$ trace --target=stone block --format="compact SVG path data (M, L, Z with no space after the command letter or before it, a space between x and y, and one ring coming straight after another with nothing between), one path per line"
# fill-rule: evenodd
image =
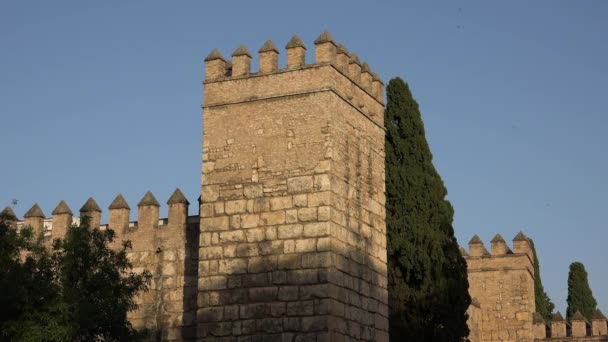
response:
M214 203L214 213L216 216L221 215L222 215L225 213L224 206L224 202L220 201Z
M284 242L283 240L280 240L276 241L268 241L260 242L259 245L259 253L261 256L270 255L275 255L282 254L284 251Z
M316 221L317 219L317 209L318 208L315 207L311 208L302 208L298 209L298 217L299 221L304 222Z
M306 237L311 237L328 236L330 233L330 226L329 222L315 222L313 223L308 223L304 224L303 232L303 236Z
M317 192L308 194L308 207L328 206L331 205L331 192L329 191L325 191L321 192Z
M219 259L222 258L223 250L221 246L208 246L210 247L205 247L200 249L199 254L200 258L203 260Z
M321 221L329 221L331 218L331 214L330 207L328 206L320 206L322 207L318 207L318 220Z
M226 201L225 206L225 212L227 215L231 215L240 213L244 213L246 210L247 201L245 200L232 200L230 201Z
M241 228L241 222L240 215L232 215L231 217L230 215L229 222L230 228L235 229Z
M240 257L247 257L258 256L259 254L259 249L257 244L253 243L246 243L248 244L243 244L237 245L236 252L237 256Z
M243 188L243 196L249 199L258 198L263 196L263 186L260 184L254 184L252 185L245 185Z
M314 312L314 303L311 299L307 301L303 301L287 302L287 316L311 316Z
M312 238L314 239L301 239L295 240L295 252L297 253L310 252L315 252L316 250L316 239ZM307 266L302 265L305 267Z
M331 183L330 178L328 174L318 174L314 176L314 189L317 191L326 191L331 189Z
M210 307L208 308L202 308L198 310L197 311L197 315L199 322L217 322L222 320L223 318L223 308L221 307Z
M246 273L247 269L247 259L224 259L219 261L219 272L223 274L235 274Z
M270 210L274 211L288 209L292 207L293 205L292 196L283 196L281 197L275 197L270 199Z
M278 300L285 301L293 301L297 299L298 299L298 295L299 287L297 286L283 286L278 289Z
M202 187L201 199L204 203L208 202L212 202L216 201L219 197L219 185L206 185Z
M213 231L228 230L229 226L229 218L226 216L222 216L218 217L211 217L201 218L201 231Z
M298 238L302 236L303 230L303 225L299 224L290 224L288 225L282 225L277 227L278 238L281 239L289 239Z
M278 292L278 287L273 286L271 287L261 287L253 288L249 289L249 300L253 302L271 302L276 300Z
M200 277L199 279L198 286L199 290L212 290L225 289L227 286L227 277L225 276L210 276L206 277Z
M302 266L305 268L325 268L333 266L332 252L318 252L316 253L306 254L302 256ZM313 246L313 250L314 250L316 246Z
M253 228L258 226L260 218L259 214L243 214L245 215L241 215L241 227L244 228Z
M265 229L263 228L251 228L253 229L248 229L244 232L246 232L247 242L259 242L264 240L265 238Z
M260 224L263 225L275 225L284 224L285 222L285 211L273 211L271 212L265 212L260 214Z
M232 243L236 243L245 241L245 233L241 230L232 230L228 231L220 232L219 237L219 242L223 244Z
M268 240L276 240L277 238L277 228L275 227L267 227L265 230L265 239Z
M318 278L317 275L317 270L313 269L304 269L300 270L291 270L287 272L288 283L293 285L308 284L312 284L317 283Z
M289 209L291 210L286 210L286 223L290 224L293 223L297 223L298 219L297 213L297 209Z
M253 257L249 259L248 264L248 273L254 273L267 272L275 270L278 268L278 256L264 256L262 257Z
M299 254L286 254L284 255L279 255L278 258L278 268L283 270L296 269L301 268L301 255Z
M313 187L313 176L301 176L299 177L292 177L287 180L287 187L289 193L299 193L308 192L312 191Z
M214 216L214 207L213 203L202 203L200 207L200 216L203 217L210 217Z
M308 199L307 194L296 194L298 195L293 195L293 206L296 207L307 207L308 205Z

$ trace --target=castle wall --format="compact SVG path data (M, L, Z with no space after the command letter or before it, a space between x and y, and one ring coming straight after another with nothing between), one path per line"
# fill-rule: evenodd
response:
M178 200L169 205L169 218L159 219L159 204L150 192L144 198L150 198L153 203L140 203L138 207L138 221L132 222L128 220L130 209L120 194L109 209L110 224L99 224L101 216L101 209L95 209L95 215L81 209L81 215L95 216L95 220L89 220L90 227L104 230L111 228L116 233L110 248L119 249L124 240L130 240L132 248L127 250L127 257L132 263L134 272L139 273L148 270L152 276L148 291L139 293L134 300L140 306L137 310L128 313L128 319L137 330L147 329L150 341L173 341L194 340L196 336L196 311L198 260L199 215L188 217L187 212L188 203L178 189L171 198L178 194ZM80 224L82 218L72 217L70 208L62 201L55 210L52 218L46 219L39 207L34 213L40 222L34 222L41 227L40 231L44 236L46 245L50 246L55 238L64 238L71 224ZM18 229L26 225L30 225L33 220L18 222ZM98 208L94 200L89 199L88 204ZM123 201L117 207L113 207L119 198Z
M345 73L332 64L332 47L326 45L321 56L331 62L312 65L297 65L298 61L287 61L292 68L268 73L248 74L222 77L223 60L217 55L208 57L203 110L203 167L199 262L198 337L203 340L332 340L387 340L386 244L384 216L384 132L382 126L382 103L371 94L371 83L367 88L351 81ZM247 70L246 48L238 48L239 70Z
M468 267L469 292L472 298L477 300L481 309L481 322L477 322L480 328L479 335L480 341L533 341L534 337L532 322L532 318L535 311L534 292L534 273L533 264L528 254L523 251L519 253L514 253L509 250L505 254L497 252L502 249L496 248L494 256L488 253L477 255L474 251L478 250L478 243L470 243L471 255L465 255Z
M161 220L159 225L153 229L140 229L136 226L129 228L123 239L130 239L133 243L133 250L127 254L134 266L134 272L140 272L145 269L153 273L149 291L141 293L136 297L136 303L140 305L139 309L128 314L128 318L136 329L149 329L151 336L151 340L176 341L194 339L196 331L196 308L198 243L198 217L194 216L187 225L169 225L166 220Z

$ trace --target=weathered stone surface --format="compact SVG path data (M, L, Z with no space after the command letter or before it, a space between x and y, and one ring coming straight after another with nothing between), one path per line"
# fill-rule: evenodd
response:
M251 74L250 53L244 46L235 51L231 66L216 52L207 62L204 100L203 179L200 232L198 308L221 306L224 311L202 310L197 335L201 340L284 341L337 341L344 340L387 341L386 238L384 199L384 141L382 91L381 83L365 63L363 70L355 55L352 69L347 48L340 47L341 58L337 58L338 49L328 32L318 38L315 50L316 64L306 65L303 43L294 37L287 51L288 69L279 70L276 47L269 41L260 50L260 70L255 76Z

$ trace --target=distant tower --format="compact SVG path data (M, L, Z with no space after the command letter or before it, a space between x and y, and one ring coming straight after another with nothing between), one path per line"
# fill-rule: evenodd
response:
M259 72L251 71L251 53L242 45L233 54L231 64L215 49L206 59L203 111L203 151L198 294L198 338L204 340L238 337L246 341L341 341L345 340L388 341L387 270L385 209L383 86L377 75L342 46L338 46L326 31L315 42L315 64L305 64L305 45L296 35L286 46L287 68L281 70L278 65L278 49L268 40L259 51Z
M537 328L534 321L535 308L534 285L534 267L532 250L528 239L521 231L513 240L513 250L509 249L504 239L498 234L491 240L491 253L485 248L481 240L476 234L469 243L469 253L463 252L468 268L469 292L477 306L468 312L478 312L474 322L469 321L469 326L476 329L472 342L483 341L533 341ZM539 325L540 331L539 336L544 337L544 322Z

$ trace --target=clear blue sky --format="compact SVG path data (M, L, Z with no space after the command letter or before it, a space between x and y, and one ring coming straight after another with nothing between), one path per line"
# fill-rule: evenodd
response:
M295 32L307 43L310 62L314 38L325 29L373 68L385 81L398 75L408 81L420 105L435 163L447 186L455 211L455 227L459 241L465 245L475 232L488 244L497 231L509 240L521 229L536 240L546 290L563 313L566 305L568 265L577 259L586 265L594 294L604 312L608 314L607 227L608 119L605 102L608 97L608 1L470 1L426 2L384 1L381 5L369 1L243 2L197 1L0 1L0 98L2 165L0 172L0 205L8 205L13 197L19 200L16 210L19 217L36 201L48 216L61 199L65 199L75 213L90 195L105 209L120 191L133 207L148 189L163 203L178 186L194 204L200 189L203 58L216 46L227 57L241 42L254 52L269 38L282 48Z

